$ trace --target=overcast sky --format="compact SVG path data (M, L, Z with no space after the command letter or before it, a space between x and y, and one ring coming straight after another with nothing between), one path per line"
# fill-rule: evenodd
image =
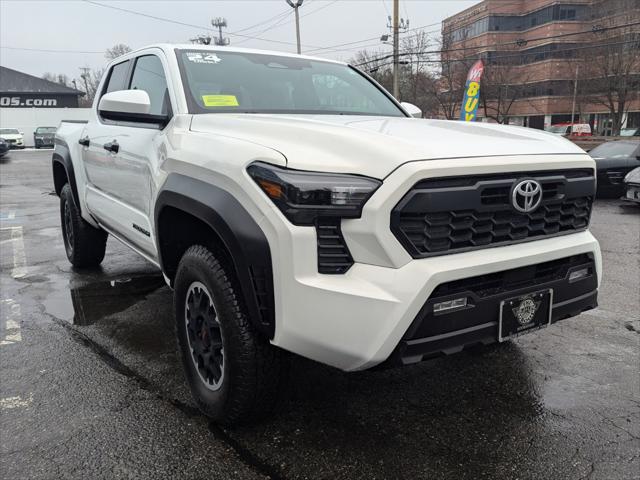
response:
M19 0L0 0L0 65L39 76L45 72L62 73L78 78L80 67L100 68L105 64L104 51L115 44L124 43L134 48L158 42L186 42L197 34L211 33L211 17L226 17L231 45L295 52L295 28L292 8L283 0L119 1L51 0L41 1ZM378 43L379 36L387 31L387 16L392 10L393 0L305 0L300 10L303 53L347 60L360 49L392 48ZM411 28L424 26L436 36L442 19L479 2L462 0L400 0L401 17L409 18ZM182 25L121 11L117 7L194 26ZM361 43L335 47L338 51L317 49L357 41ZM100 6L97 2L112 8Z

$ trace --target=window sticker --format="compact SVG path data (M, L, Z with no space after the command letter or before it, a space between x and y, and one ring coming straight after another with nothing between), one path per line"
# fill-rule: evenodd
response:
M186 54L187 58L190 62L204 64L217 64L222 61L215 53L197 52L187 52Z
M239 104L236 95L203 95L202 98L205 107L222 107L239 106Z

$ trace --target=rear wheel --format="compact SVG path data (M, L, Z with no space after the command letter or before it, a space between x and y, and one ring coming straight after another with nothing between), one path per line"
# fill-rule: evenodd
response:
M107 234L104 230L96 228L91 225L82 218L76 205L70 185L68 183L63 186L60 195L60 208L62 232L65 249L67 257L71 264L76 267L97 267L104 259L106 247Z
M282 352L271 344L254 329L247 315L232 272L224 268L218 259L204 246L192 246L183 255L176 274L174 302L178 344L187 380L195 400L201 410L215 421L225 424L237 424L250 422L265 416L274 409L281 390L285 362Z

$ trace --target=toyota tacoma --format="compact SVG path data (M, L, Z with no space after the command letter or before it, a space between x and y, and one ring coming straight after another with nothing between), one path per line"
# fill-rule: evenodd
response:
M542 131L508 126L421 119L418 107L400 103L362 71L345 63L304 56L254 50L186 45L157 45L129 53L111 62L98 89L89 122L63 122L57 131L52 161L54 188L59 196L62 232L67 257L75 267L95 267L104 259L107 236L116 238L160 269L173 292L177 340L188 383L199 407L216 421L228 424L251 421L272 410L281 386L288 351L347 371L410 364L480 344L502 342L596 307L601 270L600 246L588 229L596 185L594 159L567 140Z

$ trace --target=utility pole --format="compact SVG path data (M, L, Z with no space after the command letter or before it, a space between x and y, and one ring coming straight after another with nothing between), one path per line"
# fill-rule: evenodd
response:
M399 18L399 0L394 0L393 13L393 95L398 101L400 96L399 87Z
M296 29L297 49L297 54L301 54L300 26L299 21L299 9L302 5L304 0L286 0L289 5L294 8L295 16Z
M576 70L574 82L573 100L572 105L571 123L573 124L574 122L575 109L577 92L578 79L579 65L576 65Z
M214 36L215 45L221 46L225 46L230 44L230 39L227 37L223 37L222 30L223 26L225 29L227 26L227 22L225 18L221 17L218 17L211 20L212 27L218 28L219 35L216 39Z

